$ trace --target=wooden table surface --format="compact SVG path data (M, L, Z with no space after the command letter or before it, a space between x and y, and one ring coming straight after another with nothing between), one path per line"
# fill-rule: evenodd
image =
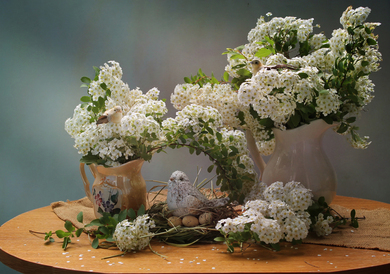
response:
M120 250L93 249L90 244L88 236L84 234L78 238L73 238L73 242L69 245L66 251L62 250L60 241L45 245L43 238L30 234L29 230L46 232L64 229L64 222L55 215L49 206L24 213L3 224L0 228L0 261L12 268L23 273L155 273L311 273L315 272L328 273L390 273L390 252L383 252L375 250L357 249L307 244L292 246L288 244L281 244L281 251L275 252L253 245L242 254L238 252L233 254L226 253L226 246L222 244L199 244L184 248L173 247L156 241L152 241L153 249L163 255L167 256L167 261L154 254L148 249L134 253L129 253L124 256L101 260L103 257L118 254ZM379 207L390 208L390 204L355 198L337 196L333 203L349 208L362 209L374 209Z

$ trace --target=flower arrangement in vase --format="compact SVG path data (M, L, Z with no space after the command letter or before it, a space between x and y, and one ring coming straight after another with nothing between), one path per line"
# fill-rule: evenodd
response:
M381 58L374 30L380 23L365 23L371 9L362 7L355 9L348 7L343 13L340 19L342 28L334 30L329 40L323 33L314 34L313 19L304 20L294 17L276 18L268 19L272 14L268 13L266 18L260 17L255 27L248 34L248 43L235 48L228 48L226 52L228 63L221 81L217 80L214 76L209 77L199 69L197 75L183 78L186 83L177 85L171 97L172 104L179 110L189 104L195 103L204 106L213 106L222 114L224 125L228 128L241 128L246 130L252 156L262 172L266 166L259 155L271 155L275 148L275 129L283 131L297 129L319 119L330 125L334 125L336 133L347 135L348 139L355 148L366 148L369 144L368 137L360 137L354 124L358 115L373 98L374 86L369 77L372 72L378 71ZM295 180L294 176L283 181ZM274 183L274 179L266 184Z

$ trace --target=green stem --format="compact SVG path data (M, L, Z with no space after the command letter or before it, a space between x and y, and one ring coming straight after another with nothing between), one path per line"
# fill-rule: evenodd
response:
M157 252L156 251L152 249L150 242L149 243L149 247L152 252L157 255L161 257L162 259L167 260L167 256L162 255Z
M126 251L120 254L113 255L101 258L101 260L112 258L121 256L126 254Z

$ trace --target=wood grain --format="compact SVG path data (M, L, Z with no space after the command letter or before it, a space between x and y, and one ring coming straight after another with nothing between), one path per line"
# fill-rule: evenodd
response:
M239 253L230 254L226 252L226 246L222 244L203 244L195 245L185 248L179 248L155 241L151 242L153 249L162 255L167 256L167 261L154 254L148 249L135 253L129 253L122 257L118 257L102 260L103 257L119 254L120 250L92 249L87 235L83 234L80 238L74 238L66 251L62 250L60 240L50 244L44 244L43 236L32 235L29 230L46 232L52 230L63 229L64 222L57 218L49 206L24 213L7 222L0 227L0 260L6 265L23 273L88 273L92 272L97 273L309 273L316 272L335 273L339 272L348 273L387 273L390 269L390 252L383 252L379 251L306 244L295 246L288 244L281 244L282 250L278 252L271 251L256 245L249 246L243 254ZM360 209L374 209L380 207L390 208L388 204L367 200L347 197L337 196L333 203L351 208Z

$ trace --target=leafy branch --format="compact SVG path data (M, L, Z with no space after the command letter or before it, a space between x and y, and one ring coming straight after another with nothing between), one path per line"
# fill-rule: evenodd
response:
M67 248L69 243L71 243L71 238L76 237L74 236L79 237L84 230L84 228L82 228L76 229L73 225L69 220L66 220L64 226L66 229L66 231L60 230L56 230L54 233L58 238L63 239L62 242L62 247L64 251ZM55 241L53 237L54 236L52 231L46 232L45 233L33 231L30 230L30 233L35 234L45 234L44 240L48 243L56 242ZM83 212L81 212L77 215L77 220L80 222L84 221L83 220Z
M92 242L92 247L96 249L97 248L107 248L111 247L116 246L113 239L113 235L115 231L116 225L120 222L126 219L135 220L137 217L145 214L145 207L143 204L136 213L133 209L126 209L121 211L117 214L111 214L107 212L100 212L103 216L90 222L90 223L81 228L76 229L76 227L68 220L66 220L64 225L67 231L60 230L56 230L53 235L53 231L45 232L30 231L30 233L35 234L45 234L44 240L48 243L56 242L54 238L53 239L54 234L60 239L62 239L62 248L65 250L71 242L71 238L75 237L79 237L85 230L85 228L93 226L97 226L99 228L95 231L89 232L89 235L93 235L95 238ZM77 221L83 224L83 212L80 212L77 216ZM104 240L106 241L99 242L99 240Z
M325 198L321 196L318 200L314 201L314 202L307 210L310 215L311 221L311 226L313 229L316 222L316 221L315 217L319 215L321 212L324 216L324 220L325 219L330 216L334 219L334 222L332 223L333 229L341 225L345 225L349 224L351 226L355 228L359 227L358 221L359 217L356 217L356 213L355 209L351 210L350 214L350 218L345 217L341 215L333 209L325 202Z
M92 111L95 115L91 118L90 122L94 122L98 119L98 115L102 113L106 110L105 107L105 102L107 99L107 97L111 96L111 91L104 82L100 84L100 88L102 88L105 92L105 94L102 98L101 96L96 100L93 99L93 96L88 93L88 95L84 96L81 97L80 101L84 103L80 106L84 109L86 106L88 111ZM94 66L95 74L93 81L89 78L84 76L80 80L84 83L80 86L82 87L86 87L89 91L91 83L98 80L100 69Z

